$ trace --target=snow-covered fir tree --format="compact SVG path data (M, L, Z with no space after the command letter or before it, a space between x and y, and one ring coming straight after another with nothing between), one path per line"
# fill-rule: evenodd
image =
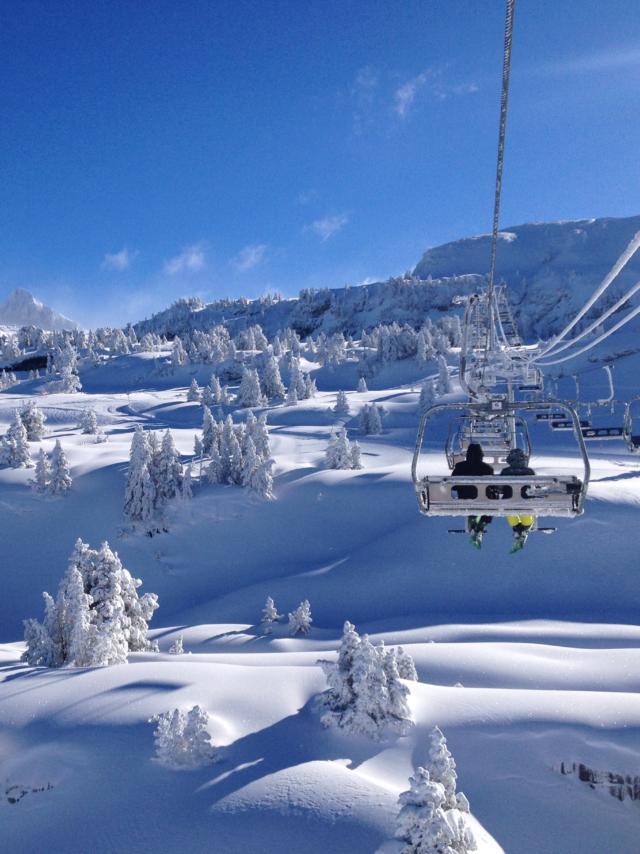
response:
M149 593L139 596L137 591L142 582L132 576L105 542L97 552L78 539L71 556L69 566L60 584L56 601L45 592L45 617L43 623L33 620L25 620L25 640L27 647L22 659L33 666L58 667L68 663L78 666L102 666L125 662L130 651L156 650L156 645L148 640L148 623L157 607L157 595Z
M335 433L331 436L325 452L325 463L328 468L337 469L357 469L361 468L360 455L360 449L357 442L351 443L348 438L346 428L342 427Z
M18 412L26 430L28 441L39 441L45 436L45 424L46 418L40 408L36 404L32 399L22 406Z
M278 399L285 397L285 389L282 380L279 367L277 360L272 352L268 352L264 360L261 379L262 391L266 399Z
M451 379L446 361L441 354L438 358L438 370L437 393L440 395L449 394L452 390L452 386Z
M215 484L222 483L223 472L221 459L217 444L214 444L211 451L210 458L210 462L207 468L207 478L210 484Z
M337 415L343 416L349 414L350 408L346 393L345 391L339 390L336 397L336 401L332 411Z
M34 491L42 494L48 491L50 476L50 467L48 457L43 448L40 448L36 461L34 476L32 483Z
M57 390L63 393L71 394L81 391L82 385L78 373L69 366L62 367L60 374L60 379L57 385Z
M469 803L463 792L457 793L457 782L456 763L447 746L446 738L437 725L432 729L430 736L428 766L431 779L443 785L445 792L445 809L458 809L463 812L469 812Z
M297 389L295 383L291 383L288 388L286 395L285 402L287 406L295 406L298 402L298 396Z
M15 468L32 466L30 451L27 438L27 432L17 410L15 411L13 421L4 435L0 440L0 465L7 465Z
M363 405L360 414L360 428L362 432L368 435L377 435L382 433L382 428L381 409L374 403Z
M241 484L246 487L250 486L253 475L259 463L254 442L250 435L248 435L242 449Z
M411 681L418 681L418 676L413 658L409 653L405 651L403 647L399 646L396 650L396 658L398 671L400 678Z
M273 484L273 474L272 470L275 464L274 459L268 459L261 462L253 471L248 484L251 491L263 498L270 499L274 499Z
M180 655L184 654L183 639L183 635L181 632L171 644L168 650L169 654L176 655Z
M368 387L364 376L361 376L358 381L357 390L358 392L363 393L368 391Z
M203 413L202 436L202 447L204 455L210 455L214 443L217 442L216 424L210 410L207 406L203 406Z
M69 465L66 456L59 440L57 439L50 458L50 471L49 492L53 495L63 495L67 493L71 487L72 481Z
M180 493L183 476L183 469L179 454L175 446L171 432L167 428L162 439L156 485L157 499L165 501L173 498Z
M210 388L213 401L216 405L220 405L223 400L223 393L221 385L219 380L216 374L212 374L209 388Z
M261 622L268 625L281 620L282 619L282 615L278 613L275 603L272 597L268 596L266 600L264 608L263 607Z
M252 438L258 455L262 460L269 458L271 453L270 449L268 428L267 423L267 413L263 412L252 426L250 432Z
M147 436L140 425L136 425L131 444L129 465L125 490L124 515L133 521L149 521L154 513L156 501L156 489L150 474L151 453Z
M433 380L425 380L421 387L419 402L419 412L422 414L433 405L436 395Z
M190 463L185 467L181 487L181 497L187 500L193 498L192 464Z
M236 434L231 416L230 414L224 422L220 439L220 452L222 475L222 482L227 483L234 483L238 484L242 482L242 456L241 447Z
M191 382L190 386L187 393L187 401L192 402L200 402L202 394L202 391L195 377L194 377Z
M396 822L395 837L405 843L402 849L402 854L453 854L449 844L451 833L443 807L444 797L444 787L430 779L429 771L419 766L409 780L410 788L399 795L400 810Z
M251 407L260 406L263 401L257 369L244 367L238 393L238 401L241 406L246 407Z
M174 367L178 367L187 363L188 359L188 355L184 348L182 340L179 336L175 336L173 340L171 356L171 362Z
M99 433L100 431L95 410L88 406L87 408L83 409L80 417L78 426L83 434L95 435Z
M215 753L208 730L208 713L201 707L196 705L186 712L177 708L158 715L150 720L158 724L154 732L155 750L155 758L160 764L175 770L192 770L214 762Z
M366 635L360 637L352 624L347 621L344 626L343 635L336 662L321 661L328 683L328 690L323 696L323 704L326 710L321 719L325 726L335 725L374 738L380 738L389 728L404 735L412 724L407 702L408 690L400 681L394 656L382 645L377 648L373 646Z
M294 611L288 614L288 627L290 636L306 635L310 632L312 620L310 604L308 600L304 600Z

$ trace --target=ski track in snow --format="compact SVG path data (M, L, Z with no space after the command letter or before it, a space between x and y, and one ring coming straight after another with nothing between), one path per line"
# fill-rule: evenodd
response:
M584 517L560 522L552 538L532 534L522 555L509 556L510 533L504 520L495 519L478 554L460 537L447 537L448 520L420 518L408 475L416 427L417 392L399 364L392 388L348 394L352 414L343 420L362 445L362 471L323 470L323 452L336 419L333 392L268 413L278 500L265 503L234 487L202 487L191 502L177 502L166 511L170 533L150 539L122 532L122 497L133 424L172 429L179 451L190 456L202 409L184 401L190 375L171 380L181 388L154 387L150 361L128 357L81 377L88 393L37 397L48 417L47 452L60 437L73 469L74 485L66 499L42 498L27 487L33 471L0 469L1 550L4 571L0 615L0 779L51 790L27 794L17 805L0 802L2 852L249 852L397 852L391 841L398 799L414 766L425 761L428 730L439 724L458 763L459 785L469 798L482 853L625 854L637 851L638 803L622 802L557 772L561 760L636 775L640 750L640 652L637 505L640 501L640 465L615 444L594 446L592 485ZM129 664L99 669L34 670L20 663L22 618L41 615L41 590L54 593L78 535L96 547L106 538L130 570L161 597L152 632L161 654L132 654ZM388 645L402 644L414 657L420 682L410 684L415 727L408 736L377 743L321 728L313 700L326 684L316 660L333 656L346 618ZM219 760L208 768L178 774L154 764L150 717L169 708L197 703L207 708ZM256 622L268 594L285 614L309 597L315 622L310 637L290 639L283 624L268 636ZM569 438L535 426L536 470L580 472ZM356 433L359 406L376 400L386 409L384 435L365 437ZM79 410L90 401L110 441L97 445L75 428ZM0 421L8 422L25 393L0 393ZM445 471L436 436L421 464ZM98 832L88 826L87 803L99 804ZM186 654L170 656L167 648L181 632ZM128 389L132 374L141 387Z

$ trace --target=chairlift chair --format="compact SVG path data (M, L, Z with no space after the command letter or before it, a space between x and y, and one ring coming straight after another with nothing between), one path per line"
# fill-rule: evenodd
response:
M523 402L512 403L505 400L492 400L487 403L455 403L437 404L428 409L421 418L412 465L412 478L416 491L420 512L427 516L486 516L501 517L523 515L554 517L572 517L582 514L590 476L590 464L578 417L574 408L555 400L544 404ZM470 477L418 475L418 465L428 422L436 415L447 412L464 411L469 417L487 418L491 412L504 417L515 417L517 412L531 412L539 410L543 405L550 411L562 411L572 421L583 467L582 478L567 474L518 476L492 476ZM464 498L459 497L459 487L467 487Z
M624 438L631 453L640 453L640 432L638 428L634 428L634 422L640 418L640 412L634 415L634 410L640 403L640 397L636 397L627 402L625 407L624 424Z

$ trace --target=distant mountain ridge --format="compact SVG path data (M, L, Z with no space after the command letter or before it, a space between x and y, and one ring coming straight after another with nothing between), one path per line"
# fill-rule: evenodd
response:
M249 324L260 323L269 335L289 325L303 335L318 331L356 334L379 323L400 322L418 326L430 315L448 311L454 295L471 293L484 286L489 263L490 235L462 239L427 250L411 275L376 283L337 289L302 290L298 298L279 301L259 300L223 300L205 305L199 300L184 300L136 325L138 335L150 331L173 335L192 329L205 329L217 323L225 323L232 332ZM640 216L519 225L505 229L500 234L497 261L498 279L506 282L517 322L526 340L545 337L559 330L579 309L616 260L640 226ZM628 265L598 305L598 310L611 305L634 283L640 279L640 253Z
M8 326L17 327L33 325L49 331L74 330L80 328L77 323L37 300L29 291L22 289L14 289L0 306L0 326Z

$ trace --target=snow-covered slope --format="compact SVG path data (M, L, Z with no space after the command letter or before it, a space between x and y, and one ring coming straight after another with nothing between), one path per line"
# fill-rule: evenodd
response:
M23 289L14 289L0 306L0 326L20 327L25 326L35 326L51 331L72 330L78 328L78 324L37 300L31 293Z
M253 323L260 323L270 335L289 325L304 335L317 330L355 334L379 323L397 322L418 325L430 314L435 317L450 309L453 295L473 293L484 284L489 262L489 236L462 239L428 250L415 268L413 275L361 286L300 292L300 298L280 301L262 300L227 300L205 305L199 300L183 301L135 326L139 335L147 331L180 334L190 328L206 328L216 323L226 323L233 331ZM609 218L515 226L502 232L498 252L497 275L508 284L510 297L521 330L527 339L547 336L561 327L585 301L618 257L640 225L639 217ZM611 306L629 286L640 279L640 253L626 268L599 305Z

